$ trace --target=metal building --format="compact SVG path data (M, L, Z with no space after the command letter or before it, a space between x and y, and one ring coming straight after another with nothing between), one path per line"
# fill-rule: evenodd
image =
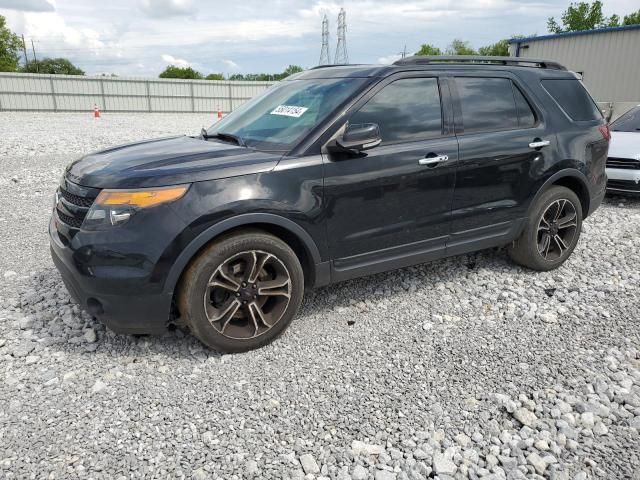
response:
M510 40L510 55L528 58L537 58L557 61L571 70L581 74L586 87L603 108L611 108L613 119L635 105L640 104L640 24L630 26L616 27L524 38L515 38Z

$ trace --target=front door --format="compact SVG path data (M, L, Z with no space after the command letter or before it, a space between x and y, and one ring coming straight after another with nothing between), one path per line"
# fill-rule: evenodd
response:
M334 268L333 281L365 273L372 273L428 260L443 254L448 234L458 148L457 141L443 117L439 82L435 77L414 77L393 80L377 89L364 105L355 107L355 112L348 117L351 124L374 123L379 125L382 138L381 145L356 156L330 154L325 157L325 199L327 203L327 229L329 246Z

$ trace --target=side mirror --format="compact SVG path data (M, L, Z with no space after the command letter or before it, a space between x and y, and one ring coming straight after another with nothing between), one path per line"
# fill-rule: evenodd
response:
M338 150L349 152L361 152L378 146L382 141L379 126L374 123L367 123L363 124L348 124L341 138L337 139L335 143Z

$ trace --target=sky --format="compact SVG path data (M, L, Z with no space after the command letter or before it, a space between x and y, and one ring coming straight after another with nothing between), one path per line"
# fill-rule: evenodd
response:
M113 73L122 76L157 76L167 65L190 66L204 74L215 72L227 74L264 72L271 73L281 72L290 64L310 67L319 63L322 15L327 14L330 24L330 50L333 58L336 45L337 16L341 7L347 11L347 45L350 63L392 63L406 47L408 53L413 53L425 42L444 49L455 37L467 40L476 48L516 35L545 34L547 17L559 17L569 4L568 0L344 0L242 0L238 1L202 0L0 0L0 15L6 16L9 27L18 34L24 34L31 58L31 39L38 58L66 56L89 74ZM604 0L605 15L617 14L621 17L638 9L637 0Z

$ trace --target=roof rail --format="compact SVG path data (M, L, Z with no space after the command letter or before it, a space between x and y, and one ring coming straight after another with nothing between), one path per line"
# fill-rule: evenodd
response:
M393 65L401 66L434 64L438 63L461 64L500 65L522 66L560 70L567 70L564 66L556 62L539 59L516 57L466 55L440 56L419 56L416 55L397 60Z

